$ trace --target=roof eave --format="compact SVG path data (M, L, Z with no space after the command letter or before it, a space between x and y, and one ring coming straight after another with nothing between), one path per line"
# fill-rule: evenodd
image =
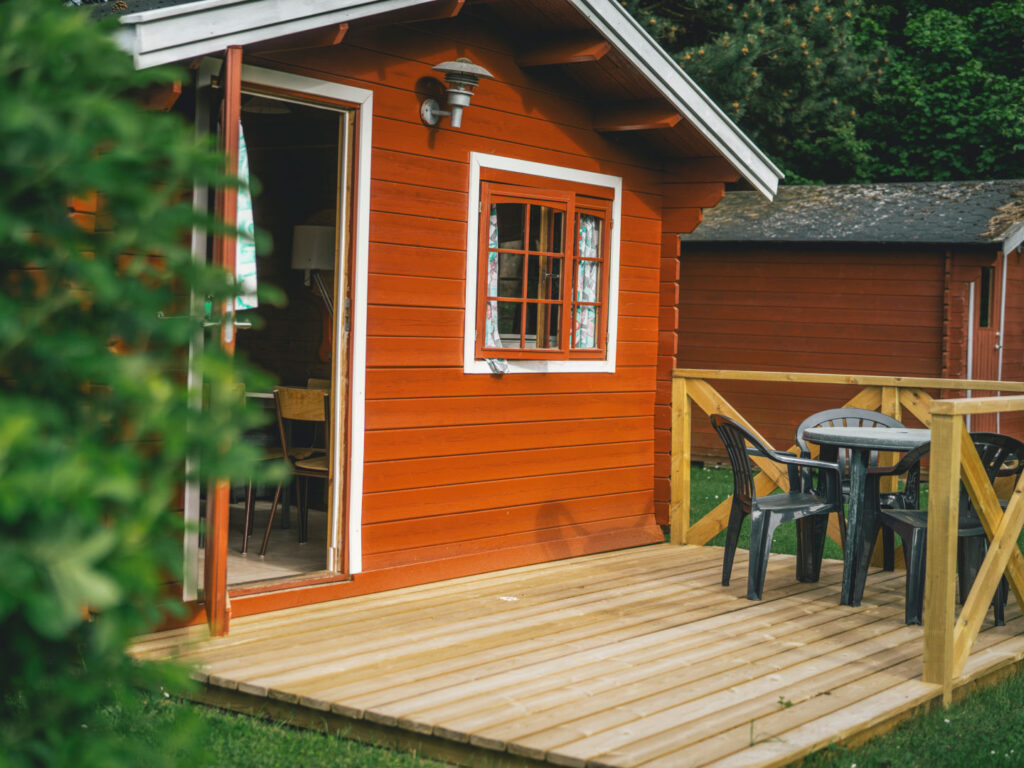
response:
M118 44L132 55L137 68L145 68L215 53L231 45L244 45L423 4L432 0L198 0L187 3L122 16ZM567 0L591 25L637 68L670 104L760 193L773 200L783 174L737 127L618 3L612 0Z
M611 0L567 0L636 67L641 70L669 103L692 124L753 187L771 201L774 197L783 174L718 107L618 3ZM608 20L613 12L617 21L614 25Z
M1019 222L1011 227L1003 236L1002 241L1002 251L1005 255L1011 253L1020 247L1024 242L1024 222Z
M136 67L141 69L189 59L218 52L232 45L244 45L278 37L295 34L337 23L342 23L427 3L432 0L282 0L200 0L193 2L125 15L119 18L122 27L115 39L119 46L131 54Z

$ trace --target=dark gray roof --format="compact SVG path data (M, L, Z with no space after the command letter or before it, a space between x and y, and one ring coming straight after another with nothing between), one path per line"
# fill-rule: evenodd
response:
M932 243L969 244L1002 243L1005 251L1012 250L1024 240L1024 180L933 182L781 187L774 202L752 192L729 192L721 203L705 212L703 221L694 233L682 236L683 242L765 242Z
M91 12L94 17L100 18L112 15L120 15L195 2L200 0L70 0L70 4L77 5L91 6Z

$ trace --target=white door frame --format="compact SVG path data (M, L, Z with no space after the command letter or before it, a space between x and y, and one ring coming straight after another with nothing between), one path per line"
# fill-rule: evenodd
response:
M349 422L347 482L333 484L331 502L335 510L343 510L342 487L348 490L348 528L344 538L348 549L348 574L362 572L362 501L365 430L366 331L369 237L369 210L373 104L373 91L342 84L243 64L242 84L257 85L351 105L357 108L353 210L351 305L350 313L351 357L348 367L349 388L347 409L341 398L334 398L332 418L337 427L332 430L332 477L344 477L345 431L339 423L347 410ZM186 488L185 519L197 533L193 536L186 535L184 600L196 600L199 508L199 486L191 482ZM345 316L344 306L339 306L334 313L332 376L337 381L342 360ZM196 89L208 87L221 66L220 59L206 58L197 72ZM193 258L206 260L206 233L195 232L192 239ZM193 203L206 211L207 190L194 191ZM197 99L197 126L208 125L208 115L203 116L205 123L200 124L199 105L202 100ZM339 530L329 531L329 541L337 542ZM335 293L343 276L336 272ZM340 563L328 563L329 569L339 569ZM269 97L288 101L287 96L275 95ZM338 231L339 240L348 234Z

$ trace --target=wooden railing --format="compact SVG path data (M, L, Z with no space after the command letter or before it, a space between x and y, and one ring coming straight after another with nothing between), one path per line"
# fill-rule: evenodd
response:
M924 681L942 684L944 702L949 703L954 679L964 671L970 652L1001 578L1005 574L1019 606L1024 610L1024 559L1017 543L1024 521L1024 475L1019 481L1004 512L968 432L964 419L966 415L1024 411L1024 396L935 401L930 409L932 438L926 562L928 577L926 583L924 613ZM989 549L959 615L955 611L955 561L961 480L969 493L990 541Z
M857 386L863 388L851 399L834 407L853 407L878 410L900 420L904 409L932 430L927 551L928 572L924 611L924 680L942 685L944 703L951 701L953 680L962 673L986 613L1004 572L1019 605L1024 611L1024 558L1017 544L1024 521L1024 476L1018 484L1004 513L968 432L964 417L971 414L992 414L1024 411L1024 395L936 400L926 390L1024 393L1024 383L1010 382L850 375L680 369L673 372L670 538L673 543L704 544L727 527L731 496L691 526L690 479L693 405L707 414L724 413L764 438L709 382L714 380L772 382L795 384ZM955 612L955 558L961 480L968 490L992 544L958 618ZM762 470L754 480L757 495L767 495L777 488L788 490L788 477L772 463L755 458Z

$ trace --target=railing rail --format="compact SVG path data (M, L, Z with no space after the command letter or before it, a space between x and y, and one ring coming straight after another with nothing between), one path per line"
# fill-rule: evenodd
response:
M964 417L969 415L1024 412L1024 394L938 400L925 390L1024 393L1024 382L777 372L680 369L673 371L670 539L673 543L704 544L727 526L731 496L692 526L690 522L690 473L693 405L708 414L723 413L759 433L708 381L718 380L854 386L863 388L843 406L867 408L901 419L904 409L932 430L927 550L928 575L924 609L924 681L942 685L944 703L951 701L953 680L964 672L973 645L1002 576L1006 576L1017 602L1024 611L1024 557L1017 543L1024 521L1024 476L1017 485L1004 512L968 432ZM955 610L955 561L961 480L971 496L991 545L958 617ZM767 494L777 488L788 489L788 478L767 461L756 479L756 493Z

